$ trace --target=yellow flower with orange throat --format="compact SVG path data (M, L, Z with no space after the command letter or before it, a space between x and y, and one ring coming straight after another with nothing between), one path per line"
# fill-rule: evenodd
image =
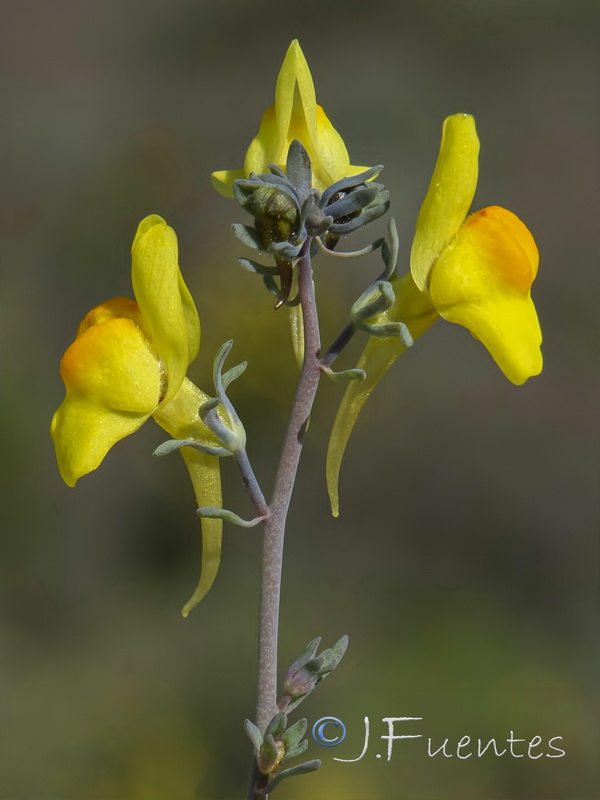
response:
M126 298L116 298L101 304L88 313L79 326L75 340L66 351L61 362L61 376L66 388L66 396L52 419L51 431L61 476L69 486L75 486L78 479L97 468L114 445L138 429L151 417L175 439L185 439L212 446L219 444L199 416L199 407L210 398L186 378L187 367L197 357L200 341L200 325L197 310L179 269L177 239L174 232L160 216L146 217L139 225L132 247L132 282L136 301ZM185 446L181 451L190 474L199 506L221 506L219 458ZM196 591L184 610L185 615L208 590L216 575L220 558L222 521L217 519L205 519L202 524L203 547L201 580Z
M477 184L479 143L473 116L457 114L445 119L438 159L430 185L418 217L410 257L410 273L391 279L396 298L391 307L377 318L377 323L404 322L414 341L440 317L466 327L485 347L509 380L518 385L542 371L541 332L535 307L531 298L531 287L537 273L539 256L533 236L515 214L501 207L492 206L468 215ZM350 435L362 408L378 382L407 347L399 338L370 338L357 366L366 372L366 380L349 384L337 415L331 435L327 460L327 482L334 516L339 513L338 480L342 458Z

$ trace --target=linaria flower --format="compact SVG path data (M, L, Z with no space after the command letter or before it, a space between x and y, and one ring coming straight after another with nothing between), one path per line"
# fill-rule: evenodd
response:
M350 165L347 149L341 137L333 127L321 106L317 104L313 80L307 63L298 41L294 39L289 47L277 79L274 104L264 112L258 133L249 146L242 169L226 170L212 173L213 186L223 195L233 198L233 184L236 179L248 178L251 173L261 174L269 172L269 163L285 168L290 144L295 139L299 140L308 152L311 162L314 187L321 191L337 181L364 171L366 167Z
M539 256L533 237L527 228L512 212L497 206L488 207L467 216L477 185L479 144L473 116L458 114L445 119L438 159L430 185L418 217L411 253L411 273L391 280L396 299L391 308L378 318L378 322L404 322L415 340L439 317L464 326L483 343L508 379L518 385L541 372L542 364L540 327L530 291L537 272ZM327 482L334 515L339 514L338 481L340 465L349 436L364 404L383 375L406 348L397 338L370 338L358 364L367 374L366 380L349 384L337 415L331 435L327 461Z
M199 352L200 326L196 307L179 271L176 235L162 218L154 215L146 218L139 225L132 247L132 282L136 301L121 297L104 302L88 313L79 326L75 340L66 351L61 362L61 375L66 388L66 396L52 419L51 431L61 476L69 486L75 486L78 479L97 468L113 445L138 429L151 415L175 439L190 439L213 445L217 443L198 415L198 408L210 398L186 378L187 367ZM183 447L182 452L192 479L198 505L221 506L221 497L218 457ZM222 524L220 520L203 520L203 572L192 605L207 591L215 577L219 564Z

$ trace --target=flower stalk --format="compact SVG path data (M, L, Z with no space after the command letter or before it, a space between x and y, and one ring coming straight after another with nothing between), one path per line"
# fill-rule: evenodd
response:
M303 438L316 394L321 373L319 359L321 345L318 316L314 291L310 253L310 239L306 239L298 264L298 291L304 319L304 361L276 475L269 517L264 524L263 558L259 638L259 667L257 709L256 715L258 728L264 731L272 717L277 713L277 659L278 627L281 587L281 575L286 521L303 444Z

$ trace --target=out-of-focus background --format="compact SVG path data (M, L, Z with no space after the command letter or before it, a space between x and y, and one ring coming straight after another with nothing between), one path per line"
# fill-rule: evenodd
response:
M328 382L320 391L290 516L284 570L281 657L284 666L317 634L328 644L348 632L351 645L342 667L301 708L311 723L328 715L344 720L349 734L340 747L325 749L311 741L307 756L324 761L321 771L280 786L279 800L590 800L598 797L596 683L598 470L596 345L598 246L596 230L599 120L596 3L583 0L371 0L367 3L169 0L6 0L1 3L4 72L2 197L3 261L2 462L2 733L0 793L2 800L226 800L243 797L250 751L241 724L254 706L260 534L228 527L221 573L211 593L186 621L179 614L197 579L200 541L192 494L180 458L152 459L151 452L166 436L153 422L114 448L100 468L71 490L60 481L47 428L64 394L57 366L84 313L106 298L131 294L129 249L138 221L148 213L161 213L179 234L181 267L199 306L203 327L201 354L190 375L208 390L212 354L225 339L235 338L234 357L251 365L231 393L248 428L249 450L263 485L269 489L297 374L282 314L256 278L240 270L235 258L246 254L229 229L245 215L210 189L211 170L238 167L273 93L277 72L291 38L298 37L313 71L318 99L347 143L353 164L383 163L406 265L417 212L434 167L443 117L460 111L475 114L482 145L476 208L495 203L514 210L534 232L542 257L534 293L544 333L545 372L519 389L509 384L480 345L464 330L439 321L381 383L360 420L344 461L339 520L329 514L324 481L325 444L342 389ZM315 266L325 341L337 334L350 304L380 268L376 257L355 262L319 259ZM456 757L461 737L496 739L500 752L513 731L515 754ZM241 513L250 511L232 463L223 468L226 504ZM385 759L385 717L423 717L396 725L396 734L420 734L422 738L395 741L391 762ZM333 761L361 754L366 716L372 729L368 753L355 764ZM447 738L446 755L428 756L427 738L435 752ZM356 345L344 360L351 367L360 351ZM372 238L384 231L383 221L370 227Z

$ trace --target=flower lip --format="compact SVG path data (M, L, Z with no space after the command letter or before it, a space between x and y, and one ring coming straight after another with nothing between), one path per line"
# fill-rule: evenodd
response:
M181 275L177 261L177 241L174 233L161 217L151 216L140 222L132 248L132 281L137 302L127 298L116 298L98 306L86 315L80 325L75 340L65 353L61 363L61 372L66 388L66 397L52 420L52 432L61 474L68 485L74 485L78 478L96 468L114 444L139 428L148 417L175 395L183 383L188 365L197 352L200 334L197 311Z
M542 338L538 319L530 294L538 263L538 251L532 236L524 224L511 212L500 207L490 207L477 212L467 219L455 237L439 257L430 275L429 296L440 315L446 320L466 327L486 348L509 380L518 385L540 372L542 368L541 344Z

